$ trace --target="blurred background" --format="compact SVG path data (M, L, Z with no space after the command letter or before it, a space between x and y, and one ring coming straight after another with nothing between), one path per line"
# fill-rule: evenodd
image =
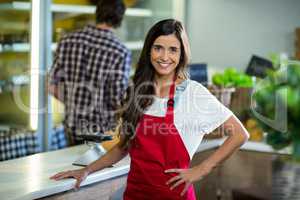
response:
M262 131L256 127L256 123L250 116L250 98L256 78L264 78L266 69L272 69L282 62L292 59L300 59L299 36L300 2L296 0L279 1L281 0L247 1L230 0L225 2L218 0L166 0L162 1L154 0L124 0L127 7L126 16L121 27L117 30L117 34L132 52L132 75L134 72L136 63L143 44L144 37L150 26L159 20L172 17L180 20L185 24L191 45L192 57L190 68L191 78L200 82L209 88L226 106L230 107L243 122L252 134L250 139L261 140L263 136ZM0 21L2 25L0 31L0 131L1 137L7 137L18 134L30 134L35 140L32 151L40 151L51 150L65 147L63 129L61 125L64 117L64 109L61 103L49 96L45 88L46 75L51 66L57 43L63 35L89 24L94 24L95 0L48 0L39 2L35 5L29 0L0 0ZM15 156L0 158L0 160L10 159Z

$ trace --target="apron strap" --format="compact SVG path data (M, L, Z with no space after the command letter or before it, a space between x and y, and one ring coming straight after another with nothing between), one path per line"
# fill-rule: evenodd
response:
M171 86L169 92L169 98L167 102L167 106L166 119L167 121L173 123L174 121L174 101L175 89L175 85L176 77L175 75Z

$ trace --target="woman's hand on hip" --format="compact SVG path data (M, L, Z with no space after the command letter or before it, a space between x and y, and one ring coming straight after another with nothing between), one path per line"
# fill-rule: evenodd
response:
M181 196L183 196L187 191L190 186L195 182L200 180L211 172L211 168L205 165L207 164L203 163L195 167L188 169L171 169L165 170L165 173L177 173L177 175L173 177L166 182L167 185L169 185L171 190L172 190L176 187L182 184L185 184L185 186L182 192L181 191Z
M50 177L50 179L57 180L59 180L67 178L75 178L76 180L75 188L77 189L79 188L82 181L85 180L89 173L87 172L89 171L85 169L87 168L83 168L83 169L74 170L64 171L56 174Z

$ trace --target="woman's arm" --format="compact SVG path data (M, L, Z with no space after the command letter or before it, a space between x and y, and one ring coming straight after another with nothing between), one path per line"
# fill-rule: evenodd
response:
M227 138L221 146L210 156L204 161L203 161L208 167L209 168L213 169L214 168L230 157L235 151L239 149L239 147L247 141L249 137L249 135L247 131L238 119L233 115L223 124L225 131L228 136Z
M211 155L205 160L198 165L188 170L184 169L172 169L164 171L167 173L174 172L179 174L171 179L166 183L171 185L171 189L172 189L185 182L185 187L182 193L182 196L186 192L189 186L193 183L201 179L207 175L216 167L231 156L242 144L246 142L249 137L247 130L243 126L239 120L233 115L223 124L225 130L228 135L228 137L220 147Z
M89 174L99 170L103 169L112 165L116 163L126 156L128 153L128 151L122 147L121 146L122 142L124 140L122 136L119 143L117 144L109 151L104 155L97 160L90 164L84 168L76 170L74 170L66 171L58 173L51 177L49 178L56 180L58 180L66 178L74 178L77 180L75 186L75 188L79 188L81 183L88 175Z
M86 167L86 171L87 170L89 174L102 169L110 166L116 163L125 157L128 153L128 151L121 147L121 145L119 144L123 143L121 141L117 144L109 151L99 159L95 161Z

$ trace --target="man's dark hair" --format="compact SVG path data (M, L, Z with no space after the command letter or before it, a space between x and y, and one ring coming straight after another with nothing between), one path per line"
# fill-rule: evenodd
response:
M97 4L96 13L96 23L105 23L115 28L119 27L120 26L126 9L124 4L122 0L98 0Z

